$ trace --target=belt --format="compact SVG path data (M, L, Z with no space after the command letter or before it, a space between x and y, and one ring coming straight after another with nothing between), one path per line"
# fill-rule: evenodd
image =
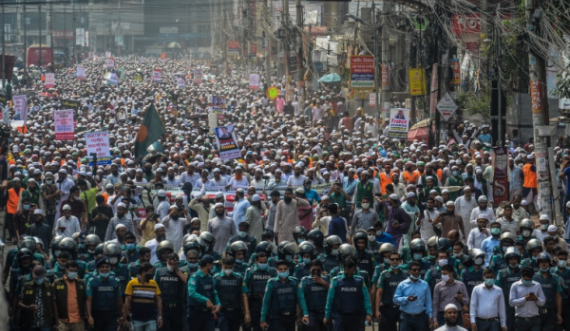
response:
M516 316L516 319L522 319L520 320L530 321L534 319L538 319L540 317L538 316L526 317Z
M222 308L223 311L227 311L229 312L238 310L235 308Z
M497 321L498 319L498 317L488 318L487 319L483 318L476 317L476 320L488 322L491 321Z
M210 310L206 308L200 308L193 306L188 307L192 310L196 311L200 311L205 312Z
M325 310L310 310L310 312L319 313L325 313Z
M420 317L425 315L426 313L427 312L423 311L420 313L416 314L412 314L404 312L401 313L405 314L403 315L408 317L415 318Z
M292 312L280 312L279 314L283 316L289 316L293 314Z
M398 309L399 307L398 305L390 304L382 304L382 306L380 307L389 308Z
M174 308L178 307L178 303L164 303L164 307L167 308Z

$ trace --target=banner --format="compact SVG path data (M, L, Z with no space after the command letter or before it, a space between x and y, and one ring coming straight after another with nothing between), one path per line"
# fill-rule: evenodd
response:
M374 56L351 56L350 59L350 87L360 89L373 89L375 86L375 79Z
M239 41L228 41L227 44L228 51L228 55L238 55L240 54L240 50Z
M410 90L410 96L421 96L425 95L427 91L426 86L425 73L424 69L418 68L412 68L408 69Z
M47 88L51 88L55 87L55 74L53 73L46 73L45 78L44 87Z
M108 58L106 62L107 64L107 69L111 69L114 68L114 58Z
M216 136L216 142L218 146L219 156L222 160L236 159L241 157L240 151L235 134L233 125L228 125L214 128L215 138Z
M260 78L259 74L250 74L249 81L249 89L259 89L259 86Z
M78 111L80 107L80 101L68 100L61 100L61 107L64 109L72 109L76 111Z
M82 81L86 80L86 68L77 66L79 67L77 67L76 77L77 79Z
M153 79L152 77L153 82L155 82L160 83L162 80L161 73L162 75L161 69L154 69L153 72Z
M410 113L410 109L400 108L394 108L390 110L390 124L389 137L392 138L403 139L407 139L409 127L410 118L409 117Z
M458 58L452 58L454 59L450 59L450 65L453 70L453 77L451 83L452 86L460 86L461 80L461 69L460 62Z
M216 114L217 121L222 121L224 118L224 109L217 107L212 107L211 110L212 113Z
M142 83L144 79L143 74L139 72L138 72L136 73L135 73L134 77L134 81L137 83Z
M15 118L16 117L25 122L27 120L28 110L27 99L26 95L15 95L17 96L13 96L14 107L16 114Z
M119 79L118 75L114 72L111 72L109 75L108 80L108 84L111 85L117 86L119 83Z
M111 52L105 52L105 57L108 58L106 59L111 58Z
M194 70L194 74L193 83L196 84L201 84L204 75L202 70L200 69L196 69Z
M68 109L64 110L55 111L53 117L54 115L55 133L55 140L74 140L74 122L73 118L74 118L72 109Z
M177 77L177 87L181 89L187 88L186 87L186 82L184 78L182 77Z
M492 164L494 172L493 177L493 193L494 205L499 205L501 202L509 200L509 169L508 165L509 159L509 152L508 147L494 147L493 150Z
M91 163L93 155L97 155L97 165L107 165L111 163L111 157L109 145L109 132L94 132L92 133L85 133L85 137L87 153L88 157Z

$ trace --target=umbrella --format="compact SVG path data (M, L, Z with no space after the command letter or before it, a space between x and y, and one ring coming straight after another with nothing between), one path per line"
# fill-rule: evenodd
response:
M341 77L340 75L335 73L331 73L324 76L319 79L319 82L324 83L337 83L341 81Z
M181 45L177 42L172 42L168 44L167 47L168 48L181 48Z

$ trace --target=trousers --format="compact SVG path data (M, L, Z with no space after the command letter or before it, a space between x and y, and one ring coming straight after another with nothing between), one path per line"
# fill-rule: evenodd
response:
M399 321L400 317L400 313L399 308L391 305L387 306L383 306L380 308L382 316L382 318L380 322L383 326L383 330L390 331L397 331L398 327L397 325Z
M341 318L333 318L333 331L351 331L360 329L360 325L362 324L362 320L363 318L362 314L354 314L348 315L344 314Z
M222 309L218 315L218 322L220 331L239 331L240 327L242 314L241 310L232 310Z
M424 312L420 314L412 316L412 315L402 312L400 315L400 330L411 331L428 331L429 319L428 315Z
M499 318L495 319L488 320L484 320L479 318L476 318L476 322L477 328L478 331L499 331L501 330Z
M515 323L515 327L516 331L541 331L541 319L538 315L533 317L527 318L516 317Z
M194 309L189 307L188 312L188 323L191 330L200 331L214 331L215 327L215 322L214 317L210 310L206 309L205 310L199 309Z
M92 311L92 316L94 320L94 324L93 331L116 331L118 327L118 321L117 323L118 315L112 312L108 312L100 311L102 312Z

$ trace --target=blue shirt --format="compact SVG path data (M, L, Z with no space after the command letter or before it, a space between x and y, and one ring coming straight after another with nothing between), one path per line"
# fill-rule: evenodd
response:
M567 167L563 172L566 177L566 194L569 195L570 193L570 167Z
M311 206L312 204L313 206L314 201L321 202L321 199L319 195L315 190L311 189L309 191L305 191L305 194Z
M383 243L390 243L395 246L395 243L391 235L383 231L381 235L380 236L376 236L376 242Z
M432 299L428 283L420 279L415 282L415 283L408 278L398 285L394 295L393 301L395 304L400 306L400 310L409 314L419 314L425 311L430 319L432 316ZM413 301L409 301L407 297L411 295L417 297L417 299Z
M347 225L345 219L340 216L336 216L331 219L331 220L329 224L328 232L328 236L333 235L337 235L344 242L342 243L346 243L347 233Z
M352 197L356 189L356 186L360 181L356 179L355 179L351 181L350 182L348 177L345 177L343 181L343 189L348 196Z
M483 240L481 247L481 250L485 252L486 253L485 260L485 267L487 267L488 266L492 256L493 256L493 251L496 246L499 246L500 242L500 238L498 239L494 239L492 235Z
M245 221L245 214L247 210L251 205L249 201L244 198L240 200L235 202L233 213L233 219L236 227L236 231L238 231L238 227L239 223Z

